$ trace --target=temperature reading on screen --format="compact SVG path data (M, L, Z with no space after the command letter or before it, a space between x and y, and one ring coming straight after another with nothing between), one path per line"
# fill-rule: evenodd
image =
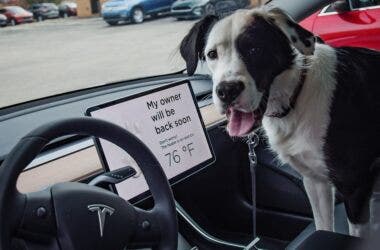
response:
M195 149L194 150L193 143L191 142L187 144L182 146L181 149L181 150L176 149L170 152L165 154L166 157L167 155L169 166L173 166L175 164L179 164L181 161L181 154L184 155L188 154L191 158L192 156L192 154Z

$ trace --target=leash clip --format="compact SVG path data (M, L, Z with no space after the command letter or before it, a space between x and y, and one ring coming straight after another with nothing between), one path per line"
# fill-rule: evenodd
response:
M251 168L255 168L257 165L257 157L255 152L255 148L259 143L259 136L255 133L249 134L247 142L249 150L248 155L248 156L250 163Z

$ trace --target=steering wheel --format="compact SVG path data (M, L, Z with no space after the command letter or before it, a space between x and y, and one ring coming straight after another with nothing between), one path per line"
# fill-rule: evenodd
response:
M159 163L150 150L136 137L121 127L105 121L93 118L84 117L63 120L47 124L36 129L21 139L9 154L0 168L0 250L18 249L81 250L120 250L125 248L150 247L163 250L177 250L178 227L174 200L172 192L166 177ZM16 186L17 178L22 171L37 155L48 142L59 137L72 134L89 135L105 139L115 144L130 154L141 168L154 200L154 207L148 211L137 208L115 194L107 190L85 184L72 182L56 184L42 191L24 194L18 192Z

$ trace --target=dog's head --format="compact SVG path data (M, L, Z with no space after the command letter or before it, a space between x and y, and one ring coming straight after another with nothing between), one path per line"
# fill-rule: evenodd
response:
M314 51L315 38L312 33L304 29L296 23L288 16L278 9L268 10L261 9L239 10L232 15L220 20L214 16L208 16L195 24L183 40L180 49L181 54L186 62L188 74L192 75L195 71L199 60L206 61L209 68L212 73L213 85L213 97L216 107L222 114L226 114L229 121L227 126L230 136L243 136L248 134L260 125L265 111L270 87L275 77L293 66L297 53L311 55Z

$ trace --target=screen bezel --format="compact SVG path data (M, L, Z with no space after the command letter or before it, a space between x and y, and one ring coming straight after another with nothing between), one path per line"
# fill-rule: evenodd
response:
M215 155L208 132L205 125L199 108L197 100L191 85L190 81L186 80L176 82L172 83L135 94L108 102L91 107L86 110L85 115L91 117L91 113L95 111L119 104L134 99L157 92L167 89L175 87L181 85L186 84L191 94L204 134L206 138L207 143L211 153L211 158L173 177L168 180L171 186L176 184L195 174L210 165L215 162L216 158ZM98 153L103 168L107 173L110 169L108 164L102 147L99 138L93 137L95 147ZM150 190L148 190L128 200L129 202L133 203L137 203L151 197ZM111 184L113 190L117 195L118 193L116 186L117 185Z

